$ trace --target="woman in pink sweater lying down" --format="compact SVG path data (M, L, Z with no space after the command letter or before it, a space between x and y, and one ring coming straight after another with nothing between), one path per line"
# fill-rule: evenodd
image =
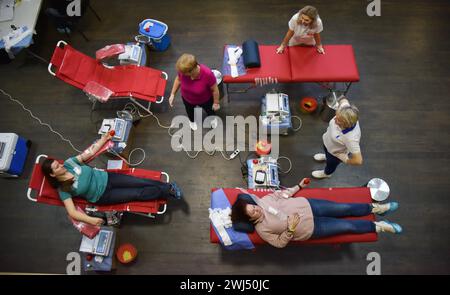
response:
M305 186L305 178L297 185L288 189L271 193L260 199L254 198L247 194L240 194L232 207L231 217L233 224L242 223L252 223L261 238L273 246L280 248L285 247L291 240L298 241L321 238L350 233L358 234L374 232L386 232L399 234L403 231L400 225L388 221L374 222L366 220L352 220L344 219L340 217L363 216L371 214L383 215L395 211L399 206L397 202L391 202L383 204L371 203L340 203L323 200L300 197L292 198L292 196Z

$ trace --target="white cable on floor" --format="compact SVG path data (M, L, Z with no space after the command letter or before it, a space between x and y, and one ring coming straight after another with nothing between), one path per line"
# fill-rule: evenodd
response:
M60 137L60 139L68 143L72 148L74 150L79 153L83 152L75 147L70 140L67 139L58 132L54 130L52 126L49 124L42 122L42 120L33 114L32 111L25 107L22 102L21 102L17 99L14 98L9 94L2 89L0 89L0 92L12 101L20 105L24 111L28 112L30 116L34 119L39 122L39 124L46 127L52 132L56 134ZM145 160L146 156L145 151L141 148L134 148L129 154L128 161L121 156L116 152L112 150L107 150L110 152L114 154L120 158L126 163L130 166L135 166L139 165ZM143 154L143 158L139 161L136 163L131 163L131 156L136 150L141 150Z
M277 165L280 169L280 173L285 174L289 173L290 172L292 168L292 164L291 160L287 157L283 156L279 156L277 160L282 159L286 159L289 163L289 169L286 171L281 171L281 165L277 163Z
M128 160L127 160L119 154L113 150L109 150L107 151L115 155L124 161L128 166L132 166L132 167L140 165L145 160L146 156L145 150L141 148L135 148L129 153L128 158ZM141 160L136 163L131 163L131 155L138 150L142 151L143 155Z
M302 127L302 119L298 116L292 116L290 117L295 118L299 120L299 123L300 121L299 127L295 128L293 128L294 133L295 132L299 131Z
M34 119L39 122L39 124L46 127L52 132L56 134L60 137L60 139L68 143L72 148L74 150L79 153L83 153L79 149L75 148L71 141L67 139L58 132L53 129L51 125L46 123L42 122L40 118L36 117L32 112L32 111L25 107L22 102L21 102L17 99L13 98L10 94L6 93L3 89L0 89L0 91L3 95L7 96L8 99L20 105L24 111L28 112L30 116Z
M123 110L126 111L130 112L132 114L136 114L141 118L145 118L151 116L155 118L157 122L158 125L162 128L167 129L168 135L172 137L175 135L170 133L170 128L171 130L172 126L166 126L161 124L158 117L152 112L148 110L148 115L143 115L141 114L139 109L135 104L131 103L127 103L124 108ZM201 152L203 152L210 156L216 155L215 154L216 150L210 152L206 151L196 151L193 156L188 151L183 148L182 148L189 158L194 159L196 159ZM224 159L229 161L233 159L228 158L223 151L219 151Z

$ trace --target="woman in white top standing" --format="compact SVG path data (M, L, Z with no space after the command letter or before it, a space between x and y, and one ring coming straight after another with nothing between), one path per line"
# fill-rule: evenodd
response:
M324 153L319 153L314 155L314 159L317 161L326 161L326 166L324 170L317 170L312 172L312 176L316 178L329 178L341 162L350 165L362 165L363 160L360 148L360 144L361 132L358 120L359 112L357 108L353 105L350 105L349 101L343 96L339 99L339 105L334 118L330 120L327 130L323 135Z
M320 34L323 30L322 22L318 14L318 10L314 7L308 5L303 8L291 18L288 24L289 28L281 44L276 51L278 54L283 53L284 49L288 46L303 45L312 46L316 46L317 51L322 54L326 53L325 52L322 46L321 41Z

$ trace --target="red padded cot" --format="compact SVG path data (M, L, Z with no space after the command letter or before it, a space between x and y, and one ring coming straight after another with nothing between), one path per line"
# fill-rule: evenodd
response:
M63 41L58 41L47 70L53 75L67 83L80 89L84 89L88 82L94 82L112 91L112 98L121 98L128 97L136 103L135 99L145 100L150 103L151 102L161 103L164 98L164 93L168 77L166 73L158 70L143 66L129 65L123 65L111 67L104 65L99 61L78 51Z
M247 74L234 78L226 74L222 80L226 83L253 83L256 78L266 78L268 77L277 78L280 83L298 82L355 82L359 81L359 74L356 63L352 45L324 45L325 54L319 54L314 47L305 47L299 46L287 47L283 54L276 54L277 45L260 45L259 50L261 62L261 67L247 69Z
M294 197L300 197L321 199L345 203L372 203L369 187L356 187L354 188L322 188L304 189L298 192ZM378 240L378 236L377 233L368 233L364 234L347 234L319 239L303 241L292 241L291 244L337 244L363 242L374 242ZM238 194L242 193L239 189L233 188L223 188L224 191L231 205L236 201ZM249 237L255 246L267 243L255 232L248 234ZM210 226L210 239L211 243L220 243L217 235L211 224ZM375 221L375 216L373 214L363 217L350 217L347 219L361 219ZM271 192L264 192L260 191L248 190L250 193L254 194L258 197L262 197ZM214 192L217 189L213 189Z
M153 214L164 214L167 207L167 201L163 199L153 200L144 202L140 201L111 205L99 205L87 202L86 200L79 198L73 198L74 204L87 211L98 211L103 212L112 211L138 213L153 217ZM48 182L43 174L41 167L40 160L47 157L46 155L39 155L36 159L31 178L28 186L27 195L28 199L34 202L60 206L64 206L63 202L60 200L58 192ZM132 175L138 177L164 181L163 180L163 176L165 176L165 181L169 183L169 175L164 172L155 171L132 168L131 169L117 170L109 170L107 171ZM35 197L31 196L35 192Z

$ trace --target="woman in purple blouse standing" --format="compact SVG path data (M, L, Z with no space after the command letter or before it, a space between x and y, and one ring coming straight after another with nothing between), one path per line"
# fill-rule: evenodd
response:
M197 130L197 125L194 119L194 107L200 107L206 112L208 116L214 116L216 111L220 109L219 98L219 90L215 76L210 68L202 64L199 64L194 56L190 54L184 54L177 60L176 67L178 74L174 81L169 100L170 107L173 107L174 98L181 85L181 96L186 109L187 114L190 121L190 126L193 131ZM213 128L217 127L217 120L214 118L211 122L211 127Z

